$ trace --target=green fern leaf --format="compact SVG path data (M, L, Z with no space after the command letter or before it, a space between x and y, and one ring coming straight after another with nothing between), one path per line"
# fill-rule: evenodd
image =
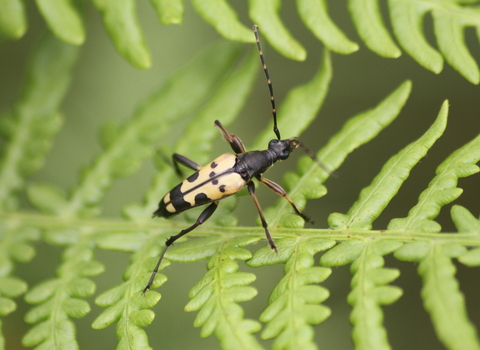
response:
M58 269L57 278L41 283L29 291L25 298L28 303L39 304L28 312L25 318L26 322L36 324L23 338L23 345L28 346L37 346L37 349L49 348L51 349L78 348L74 335L76 326L68 318L81 318L91 311L88 302L77 298L91 296L95 291L95 284L90 280L83 277L102 273L104 269L100 263L92 261L93 254L91 238L88 234L81 235L78 231L76 235L79 239L64 252L63 263ZM51 238L60 238L62 233L58 231ZM72 230L66 230L62 234L72 235ZM64 237L56 243L65 242Z
M272 347L282 349L317 349L313 341L314 331L309 325L319 324L329 317L331 312L329 308L319 304L329 297L329 293L325 288L311 284L320 283L327 279L331 273L330 269L318 267L313 267L313 257L316 253L330 248L334 245L335 241L316 237L300 236L296 238L285 238L277 241L276 245L280 254L272 254L271 250L267 247L258 250L248 262L249 266L256 267L286 261L284 276L272 292L269 301L269 305L260 316L260 320L268 324L262 333L262 339L276 338ZM278 255L284 255L281 259ZM272 258L277 261L272 262Z
M411 168L417 164L419 160L425 156L427 152L434 143L443 133L446 126L448 111L448 102L444 102L437 118L437 119L430 129L420 138L406 147L396 155L389 159L370 186L363 189L357 202L351 207L346 215L337 213L330 214L329 223L331 227L340 230L350 229L365 230L371 230L373 222L388 204L408 176Z
M230 240L225 240L217 246L217 249L209 261L207 267L209 271L205 275L192 290L189 295L192 300L186 305L185 310L190 311L200 310L193 324L197 327L202 327L201 336L206 337L214 333L221 342L224 349L263 349L251 334L260 330L260 324L255 321L243 318L243 311L236 302L251 300L258 292L253 288L247 285L255 280L255 275L248 273L238 273L238 265L235 260L248 260L251 256L251 252L239 247L252 243L252 237L239 236Z
M343 242L322 256L321 264L325 266L338 266L352 263L351 272L354 276L351 284L352 290L348 297L348 302L353 308L350 319L354 327L353 338L359 349L384 349L389 348L386 331L382 325L383 315L380 305L392 304L402 295L402 291L397 287L385 285L396 279L399 275L399 270L383 268L384 262L383 255L387 255L402 246L402 242L377 239L362 239L356 236L356 239Z
M231 40L251 43L254 42L254 37L251 30L246 27L238 21L236 13L225 0L192 0L192 3L198 13L209 23L214 26L217 31L224 37Z
M80 13L73 2L69 0L60 0L52 2L47 0L37 0L36 3L40 11L54 34L60 39L66 42L76 45L80 45L84 43L85 39L85 32Z
M356 239L354 240L348 240L343 242L327 252L322 256L320 261L321 265L326 266L341 266L353 263L361 254L365 246L365 242Z
M452 206L451 215L453 220L457 228L459 233L469 233L476 236L480 235L480 220L476 218L465 208L458 205Z
M274 48L286 57L295 60L302 61L306 59L307 53L303 46L294 39L283 24L278 14L280 10L281 4L281 0L261 1L249 0L249 15L253 22L261 28L262 34Z
M422 29L422 24L423 18L428 11L428 6L419 6L420 4L412 1L396 0L389 1L390 11L390 16L395 34L405 51L409 54L421 65L437 74L441 72L443 68L443 59L439 52L430 46L424 35Z
M118 349L151 349L145 332L142 328L151 324L154 318L153 311L147 310L157 304L160 299L160 294L154 291L150 291L144 295L142 291L158 258L161 249L157 243L157 236L143 241L143 245L137 248L128 245L128 241L122 243L122 247L128 247L136 252L132 255L130 265L124 275L124 283L104 292L96 298L95 303L100 306L107 308L95 320L91 326L95 329L103 329L117 322L117 336L119 340ZM102 246L111 250L120 236L108 235L97 242ZM152 285L152 289L157 288L166 282L167 278L158 273ZM164 261L160 269L169 265L168 259Z
M433 220L438 214L442 206L451 202L460 196L463 191L457 187L458 178L470 176L480 171L480 169L476 164L480 159L480 136L477 137L450 155L436 170L437 174L426 189L420 194L418 202L409 212L407 218L399 218L391 220L388 226L388 230L401 230L405 232L412 230L417 230L421 232L437 232L441 230L440 225Z
M436 38L440 51L451 66L469 81L475 84L480 83L480 73L477 65L468 50L464 40L464 28L471 26L478 28L478 23L480 12L474 7L468 7L457 2L445 1L438 2L434 1L421 2L412 0L389 0L392 25L397 38L404 49L422 66L436 73L440 72L443 67L443 56L429 44L423 33L423 19L428 12L432 13Z
M462 263L466 265L471 267L480 265L480 249L476 248L471 250L460 256L458 260Z
M329 16L326 1L322 0L318 1L306 0L296 0L299 15L304 23L319 40L324 43L327 48L332 51L343 54L349 54L358 50L359 48L358 44L349 40L346 36L335 24Z
M141 29L136 16L135 2L131 0L93 0L93 3L103 16L104 24L118 51L134 66L141 69L145 69L151 67L151 59L150 54L146 46L143 32Z
M42 184L30 183L27 188L27 195L30 203L36 208L40 211L45 213L52 214L57 214L61 212L64 207L68 204L65 193L59 189L51 185L46 184Z
M150 2L155 9L158 17L161 23L166 25L171 24L180 24L183 22L184 6L183 2L180 0L151 0Z
M369 240L365 242L365 246L361 254L351 266L351 271L354 276L352 280L352 290L348 297L348 302L353 308L350 319L354 327L352 336L358 349L384 349L389 348L386 329L382 326L383 314L380 305L387 305L393 303L403 294L401 288L385 285L396 279L401 274L397 269L383 268L384 260L382 256L390 253L400 247L403 243L378 239L380 240Z
M21 38L27 30L27 19L26 15L23 1L19 0L0 0L0 7L3 9L0 12L0 32L7 37L15 39Z
M478 66L472 56L469 52L464 37L464 31L469 26L473 26L479 29L478 20L480 17L480 12L475 8L471 9L459 8L455 6L449 11L441 11L437 10L433 11L435 33L437 38L439 48L448 63L470 82L477 84L480 82L480 74Z
M452 218L457 228L459 233L465 234L471 237L478 237L480 234L480 220L476 218L465 208L458 205L452 206L451 213ZM458 258L458 261L466 265L471 267L480 265L480 248L474 248L463 254Z
M418 254L412 259L411 248L417 249L418 243L409 243L395 252L395 257L403 260L414 260L420 262L418 270L423 280L422 296L425 308L430 314L438 336L449 349L480 349L480 345L475 328L469 320L467 315L465 301L462 293L460 292L458 282L455 278L456 267L450 259L464 255L465 247L449 243L437 244L432 241L432 243L422 243L422 254Z
M356 116L346 123L342 130L332 138L324 148L316 154L329 169L336 170L351 151L370 140L392 121L399 113L409 95L411 88L411 83L406 81L375 108ZM318 168L317 164L304 157L299 163L298 167L300 176L296 177L291 176L287 178L286 189L291 197L300 208L304 207L307 199L316 198L316 194L323 194L311 190L311 188L318 188L319 184L326 180L328 173ZM302 227L304 223L302 219L290 212L290 206L283 200L277 202L276 206L265 211L265 215L271 226Z
M43 164L44 158L50 147L52 139L57 132L61 124L61 120L58 109L69 84L71 70L76 60L78 52L77 48L59 41L52 36L47 36L42 41L33 56L28 73L26 83L20 99L0 124L0 131L7 141L3 146L0 161L0 208L5 211L12 210L18 206L17 192L24 186L24 178L38 171Z
M366 0L349 0L348 4L350 13L359 35L365 43L369 49L383 57L396 58L401 55L401 51L394 42L386 28L381 17L381 15L378 1Z

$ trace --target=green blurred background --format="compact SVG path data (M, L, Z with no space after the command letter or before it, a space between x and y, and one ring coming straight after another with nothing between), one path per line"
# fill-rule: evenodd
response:
M309 202L306 210L315 220L315 227L326 228L328 213L346 212L356 199L360 190L369 184L386 160L425 132L433 122L444 99L450 100L449 124L444 135L412 172L399 193L375 223L374 229L383 229L391 218L405 216L433 176L436 166L452 152L476 136L479 131L479 87L468 82L446 64L442 74L436 75L424 69L404 53L399 59L384 59L369 51L360 41L349 18L346 3L342 1L329 1L330 15L350 39L360 44L360 51L347 56L332 53L333 79L325 103L317 119L301 139L315 151L323 146L348 118L375 105L407 78L413 80L413 91L400 116L374 140L354 152L337 172L339 176L326 181L328 193L325 197ZM153 68L145 71L136 70L116 52L102 25L100 15L89 5L85 7L87 35L69 92L63 104L65 122L47 159L45 168L32 179L56 184L68 190L78 181L79 168L101 151L98 141L98 130L105 121L123 121L129 119L135 110L166 77L189 61L191 57L211 43L223 39L195 13L187 1L184 24L168 26L160 25L153 10L147 2L137 2L139 18L152 54ZM170 281L161 288L162 300L154 309L157 318L147 330L152 348L173 349L215 349L219 347L215 338L199 339L199 330L191 327L196 314L182 312L188 300L188 292L205 271L204 262L192 264L173 263L166 272ZM421 284L414 265L387 258L385 265L402 268L403 274L393 283L405 289L404 296L393 306L384 307L386 324L392 346L397 349L442 349L419 298ZM290 89L309 80L316 70L324 47L304 26L298 18L294 2L284 1L281 15L292 34L306 47L309 56L305 62L295 62L282 57L264 41L264 49L281 115L281 102ZM29 4L29 32L19 42L5 41L0 47L0 112L11 106L19 95L29 54L47 28L33 4ZM351 309L346 303L350 280L348 267L334 268L332 277L323 284L332 294L325 304L333 309L333 315L315 330L319 347L327 349L352 349L348 317ZM248 147L256 136L252 131L263 128L269 122L270 110L266 85L259 62L258 77L254 90L241 115L229 129L241 137ZM106 196L103 217L119 217L124 204L141 200L155 170L151 162L146 162L138 173L131 177L117 181ZM31 285L53 276L60 260L61 249L39 243L36 257L30 264L17 266L18 275ZM90 325L100 311L91 298L92 312L82 319L76 321L81 349L111 349L117 345L114 327L98 331L91 330ZM243 304L247 317L258 317L270 291L282 275L282 265L254 270L258 277L254 284L261 293L251 302ZM123 253L99 251L97 256L107 267L107 272L95 278L98 294L120 281L122 272L128 264L129 255ZM480 317L477 293L479 276L478 270L459 267L458 276L466 298L471 320L478 325ZM19 298L19 310L4 319L4 331L7 337L7 349L22 349L20 339L29 327L21 321L28 306ZM465 193L454 203L463 205L476 215L480 214L479 179L477 175L459 181ZM250 200L242 198L236 211L242 225L255 225L256 211ZM294 169L297 157L292 161L277 166L267 174L272 180L280 182L284 171ZM473 30L466 30L467 45L476 59L480 57L478 41ZM443 208L439 219L444 231L455 231L449 213L450 205ZM245 25L251 26L245 2L231 1ZM259 189L258 194L263 206L271 205L277 197L265 189ZM435 46L431 18L427 15L424 27L429 41ZM216 146L219 154L229 151L228 146L218 139Z

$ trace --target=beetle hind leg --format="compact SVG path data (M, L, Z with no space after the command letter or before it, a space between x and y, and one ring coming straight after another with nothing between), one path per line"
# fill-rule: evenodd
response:
M277 249L272 238L268 229L268 225L263 214L260 204L255 194L255 187L254 183L251 181L247 183L247 186L249 193L253 200L255 204L260 217L261 219L263 229L264 227L266 237L271 249L278 253Z
M165 246L153 271L151 276L147 284L142 293L145 294L150 288L154 280L165 254L170 246L177 240L183 236L190 232L210 218L213 213L214 213L218 206L218 200L210 204L200 215L194 224L187 228L183 230L178 234L167 239L165 243Z
M312 219L305 214L300 210L282 187L276 183L272 181L262 177L259 174L255 177L261 182L264 184L274 192L286 199L291 205L295 211L297 215L301 217L306 221L312 223L314 223Z

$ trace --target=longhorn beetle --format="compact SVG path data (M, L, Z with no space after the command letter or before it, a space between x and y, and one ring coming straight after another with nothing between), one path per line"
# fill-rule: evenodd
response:
M296 213L306 221L313 222L310 218L303 213L288 196L286 192L281 186L261 176L275 163L287 159L294 149L301 148L326 171L330 172L303 143L296 138L291 138L282 140L278 129L275 102L272 85L261 47L258 31L258 27L254 25L253 29L259 54L267 81L269 89L274 125L273 130L277 138L270 141L266 150L246 151L242 142L238 136L229 133L217 119L214 124L220 131L224 140L229 143L235 154L225 153L203 167L191 160L178 154L173 154L172 158L176 173L182 175L178 163L196 171L166 194L160 202L157 210L153 213L153 217L160 217L169 218L194 207L209 204L207 208L202 212L194 224L166 240L164 248L149 280L142 293L146 293L150 288L160 265L167 250L176 240L190 232L210 218L217 208L219 201L236 193L246 186L258 211L267 240L272 250L278 252L271 236L259 202L255 194L255 185L251 179L255 178L289 202Z

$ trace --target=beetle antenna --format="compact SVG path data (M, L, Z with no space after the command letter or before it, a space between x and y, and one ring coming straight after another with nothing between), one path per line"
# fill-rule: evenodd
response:
M279 141L281 138L280 133L277 126L277 119L275 101L273 90L273 86L269 75L261 45L258 30L258 26L254 25L253 28L257 46L262 64L264 72L266 77L269 90L270 94L270 98L272 107L272 111L274 123L273 129L276 136Z
M293 139L293 143L296 148L298 147L303 149L308 156L314 161L325 171L329 174L334 177L338 177L337 173L336 173L330 169L322 162L318 159L314 152L310 149L303 143L297 139L295 139L297 138Z

